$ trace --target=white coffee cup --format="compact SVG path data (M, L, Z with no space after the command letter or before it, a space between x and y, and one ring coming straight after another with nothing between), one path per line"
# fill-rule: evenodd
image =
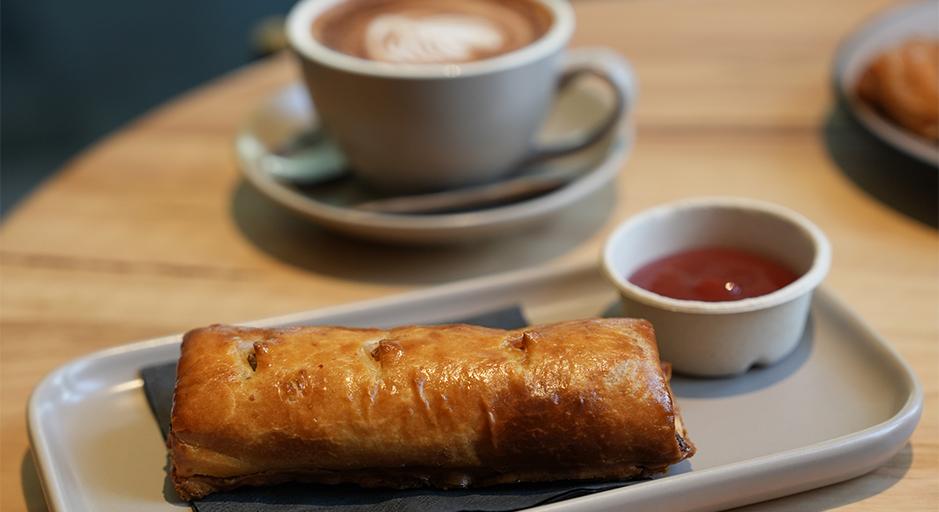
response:
M610 50L582 49L564 52L574 28L574 14L565 0L535 0L544 6L554 20L543 37L517 50L483 60L457 64L396 64L362 59L333 50L315 39L311 26L320 14L346 0L302 0L292 9L287 20L287 37L299 59L304 79L326 133L339 144L355 174L374 187L397 191L432 191L486 182L502 177L527 160L548 157L575 151L603 137L622 115L628 78L625 61ZM596 126L586 127L583 135L553 147L538 147L533 140L550 109L556 90L584 73L598 76L610 84L617 98L608 116Z

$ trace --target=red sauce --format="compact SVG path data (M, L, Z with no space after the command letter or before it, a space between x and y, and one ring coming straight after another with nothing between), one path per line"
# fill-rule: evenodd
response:
M795 281L799 277L780 263L759 254L737 249L715 247L688 250L667 256L647 264L637 270L628 280L645 289L661 295L677 299L705 301L711 302L730 301L760 296L773 292Z

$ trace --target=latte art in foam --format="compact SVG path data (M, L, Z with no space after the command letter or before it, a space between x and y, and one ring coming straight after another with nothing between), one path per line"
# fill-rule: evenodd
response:
M533 0L344 0L317 18L313 25L313 35L318 41L334 50L363 59L398 64L435 64L468 62L486 59L519 49L532 43L545 34L553 23L552 15L545 7Z
M470 61L478 54L497 51L504 43L506 39L496 26L484 18L445 14L416 19L401 15L381 15L372 20L365 33L365 49L370 59L398 63L440 63Z

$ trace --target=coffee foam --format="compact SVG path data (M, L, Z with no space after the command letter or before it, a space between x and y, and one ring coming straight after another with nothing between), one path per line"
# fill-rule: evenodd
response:
M313 24L314 37L323 44L339 52L370 60L392 63L415 64L457 63L481 60L516 50L532 43L546 33L552 22L552 16L544 7L531 0L347 0L320 16Z
M380 15L371 21L365 33L365 50L369 59L396 63L436 63L473 61L477 55L496 52L503 46L508 38L499 27L485 18L454 14L445 14L420 17L412 17L405 14Z

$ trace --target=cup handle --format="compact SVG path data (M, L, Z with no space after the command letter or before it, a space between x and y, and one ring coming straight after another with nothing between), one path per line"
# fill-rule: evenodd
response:
M583 76L593 76L605 81L614 93L614 104L605 117L593 127L569 140L550 145L534 147L525 160L529 162L552 158L583 149L599 141L611 131L627 113L635 96L636 87L630 66L617 52L604 48L577 48L566 53L556 88L559 93Z

